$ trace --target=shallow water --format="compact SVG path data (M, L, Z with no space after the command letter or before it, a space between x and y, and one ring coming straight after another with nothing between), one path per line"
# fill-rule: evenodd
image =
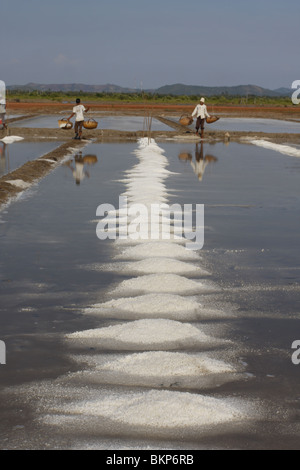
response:
M0 338L7 343L7 364L0 369L2 385L16 385L3 391L1 435L3 448L136 448L190 449L195 448L298 448L300 430L294 422L298 412L299 369L291 363L291 343L297 339L299 303L300 262L298 249L300 222L298 218L300 159L250 145L232 144L203 145L170 143L158 144L163 153L145 154L136 143L122 144L90 144L78 155L52 173L3 213L0 228L1 251L0 268ZM205 204L205 245L201 251L186 251L182 242L99 240L96 235L98 205L105 202L118 207L119 195L127 192L134 203L142 199L147 203L164 195L170 203ZM204 284L212 287L205 292L199 287ZM152 378L146 369L157 371Z
M54 149L60 145L58 141L54 142L30 142L32 143L24 142L18 142L10 144L5 144L2 142L0 142L0 177L18 168L24 164L29 161L34 160L46 154Z
M222 118L211 126L219 130L223 130L250 131L254 132L277 133L300 133L300 124L292 122L276 120L275 119L233 118Z
M86 114L86 119L91 118L98 122L98 129L106 129L128 131L146 130L147 126L144 122L144 118L140 116L122 116L116 117L110 116L102 117L98 117L93 114ZM39 128L59 128L58 120L70 115L70 113L63 116L58 115L54 116L42 116L18 121L9 125L12 127ZM156 119L152 119L151 129L154 131L158 131L171 130L171 128ZM74 117L71 121L74 126Z
M300 123L299 123L277 119L270 119L248 118L227 118L220 116L220 120L214 123L210 124L206 124L206 130L237 131L256 132L273 133L300 133ZM194 123L189 128L194 129L195 125L195 120Z

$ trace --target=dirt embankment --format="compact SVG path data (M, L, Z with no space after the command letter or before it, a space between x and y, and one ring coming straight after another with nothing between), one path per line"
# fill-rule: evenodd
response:
M151 112L155 114L177 115L186 114L191 114L194 108L197 103L184 105L168 104L140 103L97 103L91 102L89 105L93 111L122 115L143 115L147 112ZM209 113L214 114L219 114L225 117L246 117L267 118L291 120L300 120L300 106L284 106L280 107L276 106L241 106L209 105L209 98L207 104ZM14 114L49 114L66 112L66 114L71 113L74 103L42 102L7 102L7 112Z

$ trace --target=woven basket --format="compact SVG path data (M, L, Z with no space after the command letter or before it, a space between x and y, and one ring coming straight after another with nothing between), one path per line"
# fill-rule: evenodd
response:
M182 115L179 120L180 124L184 126L188 126L189 125L193 122L193 118L190 116L186 115Z
M192 159L192 155L189 153L188 153L183 152L179 154L178 157L181 160L187 161L191 161Z
M213 123L220 119L219 117L215 116L211 116L206 118L206 122L209 124Z
M97 128L98 124L94 119L89 119L91 120L84 121L83 126L86 129L93 129Z
M218 161L218 158L217 158L212 155L206 154L205 159L205 161L209 162L209 163Z
M89 165L95 165L93 164L97 163L98 159L96 155L88 154L89 155L85 155L83 158L84 163L88 164Z
M58 120L59 127L62 129L71 129L73 126L72 122L69 121L65 118L60 119L62 120Z

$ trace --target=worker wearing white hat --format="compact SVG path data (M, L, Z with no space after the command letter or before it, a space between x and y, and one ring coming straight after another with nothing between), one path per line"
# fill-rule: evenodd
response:
M205 118L210 116L207 111L207 108L205 104L205 98L201 96L200 103L195 108L191 116L194 117L195 115L197 116L196 127L196 134L199 134L199 128L201 128L201 138L203 138L204 132L204 126Z

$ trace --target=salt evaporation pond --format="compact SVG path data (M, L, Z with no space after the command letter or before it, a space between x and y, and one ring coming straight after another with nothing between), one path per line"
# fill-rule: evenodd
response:
M91 113L86 113L86 119L95 119L98 123L98 129L106 129L126 131L137 131L147 129L142 116L111 116L99 117ZM10 127L39 128L59 128L58 120L67 117L71 114L71 111L63 116L59 114L54 116L41 116L33 118L19 120L10 124ZM151 129L154 131L163 131L172 130L171 128L153 117L151 124ZM74 118L70 120L74 123Z
M220 116L220 120L212 124L206 124L206 130L231 131L257 132L270 133L300 133L300 123L298 122L287 121L278 119L241 118L227 118ZM189 128L194 129L195 125L195 120L194 123Z
M225 144L158 143L149 153L137 143L117 144L94 144L90 143L1 214L0 306L0 338L7 344L7 364L1 368L1 414L7 416L1 426L2 448L158 449L243 448L298 448L299 433L294 421L298 408L299 372L291 362L292 342L297 339L300 271L299 248L299 199L300 159L255 145ZM201 251L187 251L182 243L158 241L99 240L96 235L98 205L105 202L118 207L120 195L126 193L132 200L164 197L171 203L205 205L205 245ZM167 285L180 285L180 290L160 288L165 281ZM213 287L204 292L194 287L203 283ZM164 257L168 268L164 272L160 262ZM156 275L153 263L155 258L159 268ZM134 290L122 288L134 285Z
M17 142L10 144L6 144L0 141L0 177L18 168L28 161L34 160L46 154L52 150L60 145L58 141L52 142Z

